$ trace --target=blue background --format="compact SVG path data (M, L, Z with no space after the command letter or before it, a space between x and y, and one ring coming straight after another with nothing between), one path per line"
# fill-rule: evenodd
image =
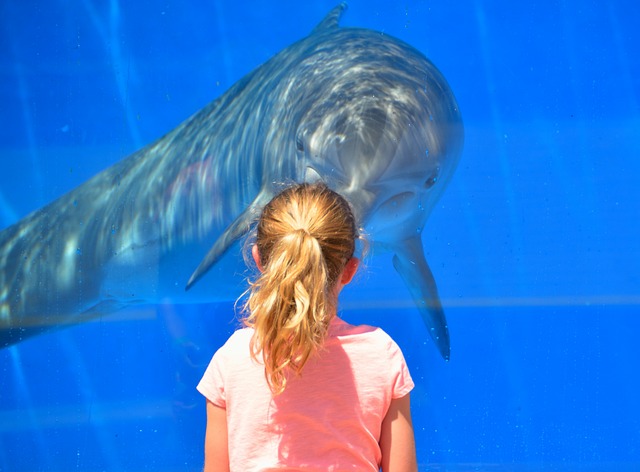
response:
M373 257L344 297L343 318L383 326L403 348L417 386L411 399L421 471L640 470L640 342L640 241L640 106L640 8L635 1L577 1L514 2L481 0L392 2L351 0L341 25L372 28L397 37L424 52L443 71L456 95L465 120L465 149L457 172L422 233L425 250L439 286L452 338L451 362L442 362L388 256ZM29 0L0 3L0 229L14 222L166 132L225 91L232 83L285 47L308 33L336 3L323 1L297 2ZM238 293L230 293L227 301L209 305L150 306L41 336L0 352L0 471L201 470L205 402L193 389L211 355L235 327L233 301Z

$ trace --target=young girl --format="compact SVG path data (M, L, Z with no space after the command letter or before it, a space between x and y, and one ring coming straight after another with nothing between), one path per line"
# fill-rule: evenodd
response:
M284 470L325 471L417 471L413 428L410 413L409 392L414 386L399 346L379 328L349 325L336 316L338 293L354 277L359 261L353 256L357 237L356 225L349 203L323 184L300 184L286 189L265 206L257 225L256 243L252 248L252 255L260 272L259 278L251 284L247 305L246 328L236 331L215 354L197 388L207 398L207 419L204 472L237 471L242 472Z

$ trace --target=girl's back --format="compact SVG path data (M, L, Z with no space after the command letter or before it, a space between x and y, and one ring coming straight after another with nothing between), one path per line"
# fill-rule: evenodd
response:
M215 355L198 388L201 393L215 404L226 409L229 443L243 446L229 449L230 469L247 472L292 467L321 471L338 470L379 470L381 455L379 443L381 425L392 399L403 397L414 387L401 352L395 342L379 328L350 325L336 317L331 322L323 349L307 362L301 375L290 379L284 392L274 397L265 379L263 365L254 361L249 354L249 344L254 331L248 328L237 331Z

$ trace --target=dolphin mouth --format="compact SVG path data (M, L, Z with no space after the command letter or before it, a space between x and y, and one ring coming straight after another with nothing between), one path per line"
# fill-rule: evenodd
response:
M383 243L395 240L403 240L421 233L428 215L420 193L409 190L405 190L380 200L378 204L371 207L363 221L369 233L378 233L379 242Z
M419 208L421 207L420 203L416 202L417 198L417 193L410 191L402 191L391 196L383 200L373 211L374 213L384 212L390 216L394 215L396 220L400 215L412 214L415 212L415 205Z

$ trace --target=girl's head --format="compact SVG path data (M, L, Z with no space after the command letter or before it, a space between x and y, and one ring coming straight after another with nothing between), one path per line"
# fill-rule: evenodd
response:
M251 345L251 354L256 358L262 352L267 380L275 395L284 391L288 369L298 374L310 356L321 347L330 321L335 314L337 295L342 286L350 281L357 267L357 260L353 256L358 235L355 220L348 201L322 183L294 185L273 198L264 208L257 225L256 242L252 249L253 256L262 274L251 285L247 306L249 314L244 320L246 325L254 327L255 331Z

